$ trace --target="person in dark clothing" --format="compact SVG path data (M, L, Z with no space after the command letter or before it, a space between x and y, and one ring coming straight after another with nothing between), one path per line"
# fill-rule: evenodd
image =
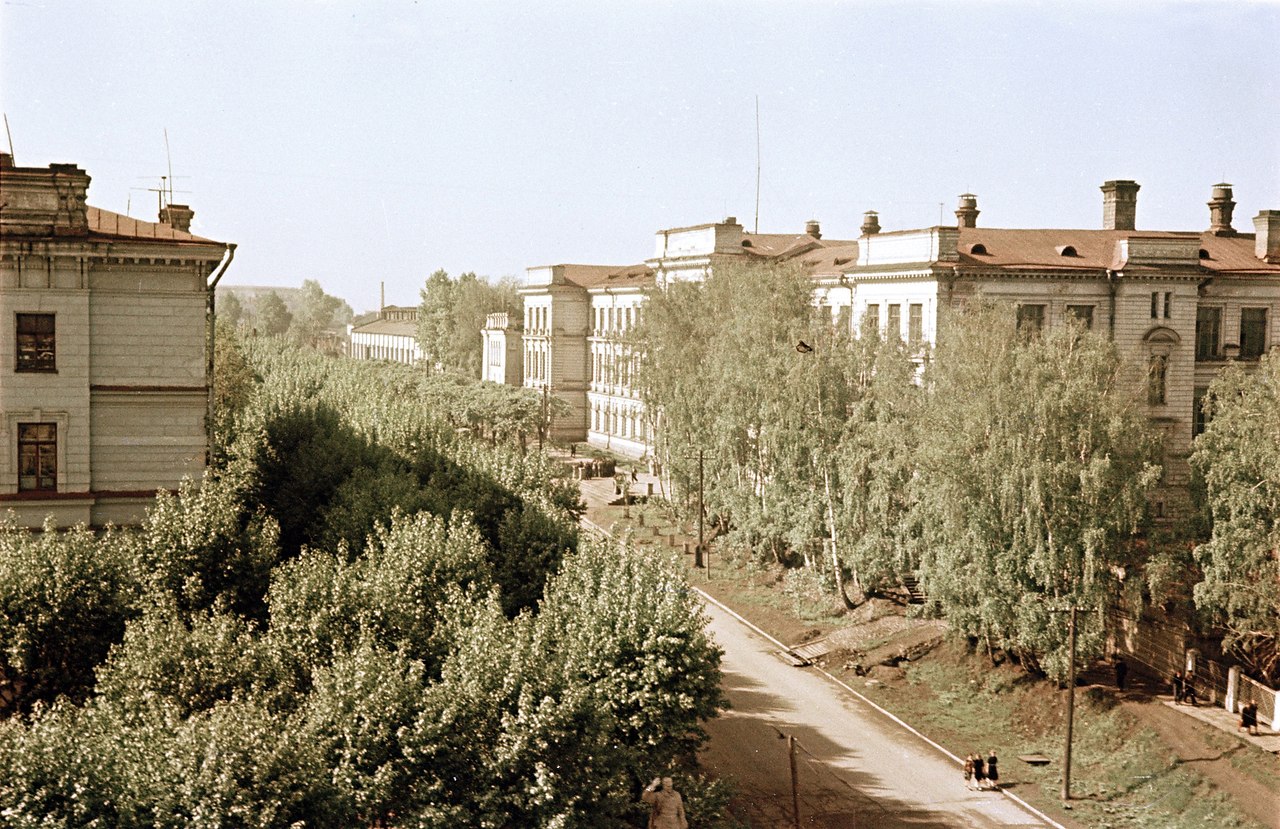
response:
M1198 706L1198 698L1194 683L1194 674L1188 672L1183 678L1183 699L1188 702L1193 706Z
M1245 729L1247 734L1253 735L1257 735L1258 731L1257 720L1257 703L1251 701L1244 706L1241 711L1241 726Z
M1128 668L1127 663L1118 655L1115 659L1114 669L1117 689L1122 691L1125 690Z
M1181 704L1184 696L1184 682L1181 672L1175 671L1172 678L1172 687L1175 704Z
M986 773L983 759L981 755L975 755L974 762L974 776L975 784L978 789L983 789L986 785Z
M988 787L994 790L999 789L999 782L998 759L996 752L992 748L987 758L985 771L989 786Z

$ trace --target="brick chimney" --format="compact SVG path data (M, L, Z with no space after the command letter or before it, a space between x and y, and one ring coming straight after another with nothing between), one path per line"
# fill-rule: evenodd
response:
M805 223L805 233L810 236L816 239L821 239L820 222L812 219Z
M1219 236L1227 236L1236 235L1232 226L1232 214L1236 204L1232 198L1232 185L1228 183L1218 183L1213 186L1211 201L1207 203L1210 209L1211 221L1209 232Z
M1280 264L1280 210L1262 210L1253 220L1255 231L1255 255L1260 259L1270 264Z
M189 233L191 222L195 214L187 205L179 204L170 204L160 210L159 219L161 223L167 224L176 231Z
M959 205L955 213L957 220L957 227L964 228L971 228L976 227L977 218L980 212L977 207L977 199L974 194L966 193L959 196Z
M864 220L861 227L861 233L865 236L874 235L880 233L881 227L878 221L878 213L872 210L864 212Z
M1103 214L1103 229L1114 230L1134 230L1136 225L1136 198L1140 185L1130 180L1112 180L1104 183L1101 188L1104 195Z

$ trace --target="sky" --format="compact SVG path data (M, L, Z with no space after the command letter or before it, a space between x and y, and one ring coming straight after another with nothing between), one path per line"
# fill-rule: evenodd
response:
M1097 228L1102 219L1100 184L1112 178L1139 181L1138 229L1205 230L1212 184L1225 180L1235 185L1236 229L1250 232L1259 209L1280 209L1280 2L851 2L799 0L552 2L302 2L291 0L180 2L5 0L0 8L0 99L19 166L74 162L91 175L90 204L154 221L160 180L172 166L174 199L195 209L194 233L239 245L223 284L296 286L310 278L360 311L377 308L383 282L388 304L415 304L426 277L436 269L498 278L550 263L633 264L652 256L655 231L737 217L750 231L756 225L757 159L760 166L759 231L797 234L814 218L828 239L856 238L864 210L878 210L885 231L952 222L959 193L976 193L982 226Z

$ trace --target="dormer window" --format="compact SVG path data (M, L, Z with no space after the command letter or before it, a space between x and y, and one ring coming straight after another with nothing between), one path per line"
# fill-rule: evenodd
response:
M1199 258L1203 260L1208 260L1212 258L1207 250L1201 247L1198 252Z
M989 255L986 246L981 243L974 243L969 245L967 251L971 255Z
M1056 250L1061 257L1078 257L1077 249L1071 245L1056 246Z
M752 247L752 243L749 239L745 239L741 242L741 246L747 248Z

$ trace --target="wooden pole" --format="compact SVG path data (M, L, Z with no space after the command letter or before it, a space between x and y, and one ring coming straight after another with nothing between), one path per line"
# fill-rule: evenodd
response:
M1066 734L1064 752L1064 767L1061 797L1064 801L1070 800L1073 726L1074 712L1074 697L1076 681L1076 618L1078 609L1074 604L1069 610L1069 641L1068 652L1069 664L1068 668L1067 713Z
M695 553L695 567L704 568L704 504L703 500L704 494L704 461L705 453L704 449L699 449L698 461L699 477L698 502L698 543Z

